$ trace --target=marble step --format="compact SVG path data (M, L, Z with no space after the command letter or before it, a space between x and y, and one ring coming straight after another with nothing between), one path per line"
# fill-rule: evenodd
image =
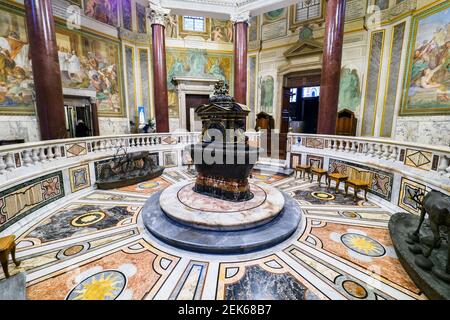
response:
M0 283L0 300L26 300L26 276L24 272L21 272L7 279L3 279Z
M293 169L270 165L259 163L257 163L254 167L255 170L259 170L262 172L277 173L285 175L291 175L294 171Z

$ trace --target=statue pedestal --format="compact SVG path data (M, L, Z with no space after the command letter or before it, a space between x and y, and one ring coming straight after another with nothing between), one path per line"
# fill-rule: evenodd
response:
M436 271L445 273L445 267L447 262L448 248L447 242L443 240L440 248L434 249L429 259L433 265L434 270L425 270L417 265L415 261L424 258L420 253L414 253L409 249L415 245L407 242L408 238L408 234L413 233L417 228L419 221L419 217L411 214L401 212L393 215L389 222L389 229L391 238L396 252L402 265L413 281L425 294L429 299L441 299L450 300L450 283L445 282L434 274ZM422 239L432 236L431 230L424 224L419 235Z

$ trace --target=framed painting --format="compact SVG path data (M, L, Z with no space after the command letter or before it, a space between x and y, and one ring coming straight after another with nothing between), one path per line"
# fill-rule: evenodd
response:
M450 3L448 1L433 7L413 17L411 38L410 39L408 59L406 65L406 74L400 115L450 114L450 57L448 51L450 46L448 40L450 36L450 31L448 27L450 24Z
M259 39L260 35L260 27L259 16L254 16L250 18L248 29L248 41L251 42L256 41Z
M232 42L233 38L233 23L229 20L228 20L211 19L211 39L212 41L223 42Z
M85 15L94 19L100 22L108 24L112 26L118 26L118 0L84 0L84 11Z
M34 104L33 100L34 90L34 85L32 73L31 60L29 57L29 46L25 18L22 13L0 5L0 114L34 114Z
M140 33L147 33L147 21L146 10L145 6L142 5L138 3L136 3L136 13L137 31Z
M133 26L132 25L132 11L131 0L122 0L122 17L123 27L128 30L132 31Z
M121 55L119 43L108 39L83 32L69 30L60 25L56 29L56 37L58 49L58 56L61 72L62 82L64 88L80 89L94 89L97 93L97 103L98 111L100 116L120 117L124 116L123 99L122 95L121 66L120 61Z

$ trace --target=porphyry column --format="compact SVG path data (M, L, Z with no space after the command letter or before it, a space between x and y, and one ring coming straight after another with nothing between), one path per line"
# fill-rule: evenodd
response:
M248 32L249 12L232 15L231 14L230 18L234 24L234 96L235 100L239 103L246 104L247 90L247 62L248 40Z
M165 21L170 11L157 5L150 3L150 12L149 17L152 28L152 46L153 76L154 98L156 129L157 132L169 132L169 122L168 99L167 77L166 62L165 37Z
M324 43L323 52L323 61L321 75L320 97L317 133L322 134L335 134L338 104L341 65L343 41L344 24L346 0L327 0Z
M65 123L64 103L60 68L59 64L54 21L51 4L51 0L24 0L26 16L27 27L32 64L32 69L35 89L37 113L42 141L43 140L66 138L67 134Z

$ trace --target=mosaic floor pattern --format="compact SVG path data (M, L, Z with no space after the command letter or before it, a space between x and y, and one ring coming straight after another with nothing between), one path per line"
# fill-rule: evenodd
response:
M318 299L361 300L426 299L403 270L392 246L387 226L391 211L379 203L361 200L355 203L351 198L300 179L263 172L254 172L252 181L262 181L291 194L303 209L303 224L292 237L279 245L262 251L239 255L207 255L177 249L161 242L148 233L142 223L140 215L143 204L150 195L180 181L191 181L196 175L185 170L169 169L162 177L133 186L109 191L93 190L68 203L61 202L51 210L34 212L36 219L18 229L18 258L23 262L17 269L11 261L10 274L25 272L27 277L27 299L76 300L153 299L191 300L196 299L279 299L312 300ZM5 277L0 270L0 280Z

